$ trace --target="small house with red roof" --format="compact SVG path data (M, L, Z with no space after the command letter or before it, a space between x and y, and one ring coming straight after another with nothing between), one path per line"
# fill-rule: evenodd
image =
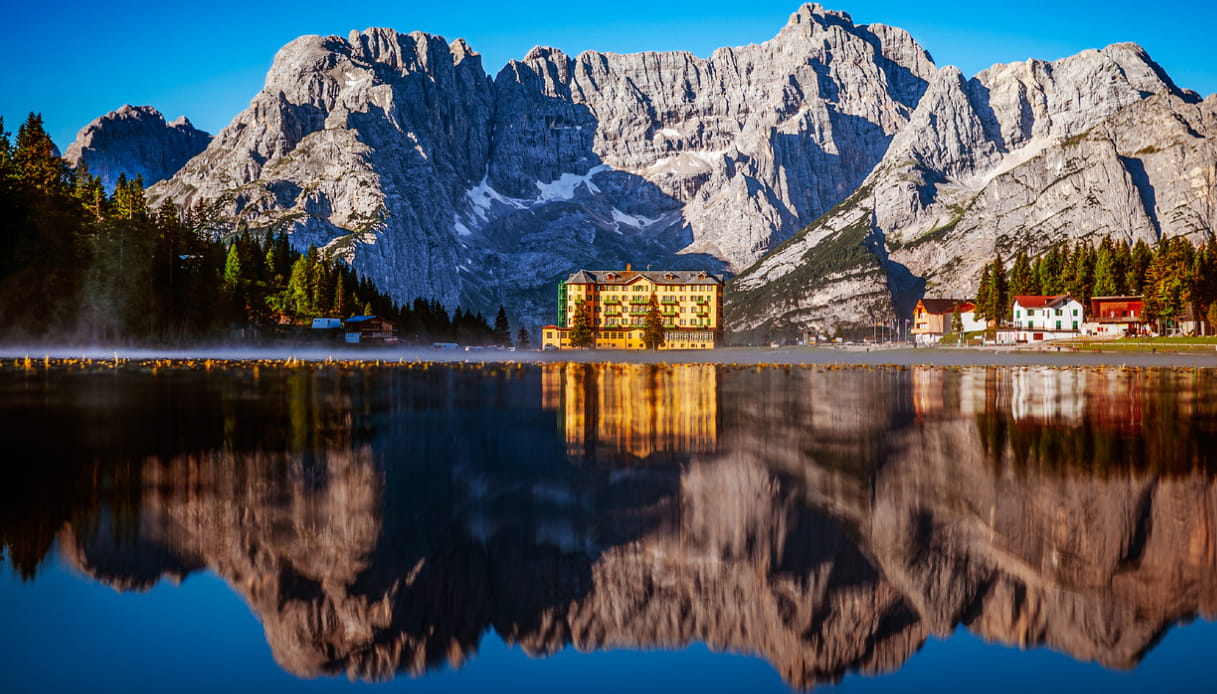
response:
M1120 337L1145 333L1144 301L1142 296L1107 296L1091 298L1090 322L1087 326L1088 330L1098 335Z
M1053 296L1031 295L1014 296L1013 309L1013 321L1017 342L1038 342L1047 340L1066 339L1080 336L1084 319L1084 309L1081 303L1067 294Z

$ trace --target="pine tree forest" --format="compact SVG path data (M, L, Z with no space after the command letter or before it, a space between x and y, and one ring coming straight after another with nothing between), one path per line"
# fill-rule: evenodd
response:
M1069 294L1088 308L1091 297L1139 295L1143 297L1145 317L1163 332L1179 322L1206 319L1212 306L1217 303L1217 239L1209 237L1197 245L1182 236L1163 239L1152 245L1142 241L1131 244L1105 238L1096 245L1084 240L1074 244L1062 242L1033 257L1022 251L1016 255L1008 271L1000 254L983 267L976 296L978 317L1004 322L1009 320L1013 296ZM1210 325L1206 332L1213 333Z
M38 115L32 113L13 140L0 120L0 318L6 340L55 339L67 342L180 344L189 341L290 334L316 317L346 317L370 313L392 320L406 342L458 341L464 344L510 343L510 328L501 307L493 328L481 314L457 308L451 316L439 301L421 298L400 307L342 261L332 261L312 246L303 252L293 249L285 233L231 229L204 203L182 211L168 201L150 209L141 181L121 179L109 194L96 176L70 167L58 154Z

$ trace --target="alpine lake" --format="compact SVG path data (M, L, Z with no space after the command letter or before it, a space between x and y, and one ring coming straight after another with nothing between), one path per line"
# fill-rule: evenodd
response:
M0 656L6 692L376 691L661 692L684 691L1212 691L1217 668L1217 368L1128 367L1120 364L959 366L526 361L516 362L157 358L3 358L0 367Z

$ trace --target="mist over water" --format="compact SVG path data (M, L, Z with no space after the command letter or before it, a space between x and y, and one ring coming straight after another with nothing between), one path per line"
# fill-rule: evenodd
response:
M8 454L0 484L1 601L11 619L0 627L0 645L23 655L13 681L19 691L63 688L71 677L48 660L69 657L104 689L220 688L223 673L199 671L196 639L149 639L185 617L216 633L208 652L248 681L283 689L318 678L330 685L411 677L410 688L481 691L497 682L528 690L671 690L670 672L689 690L795 690L827 685L955 690L1011 681L1052 692L1092 685L1143 690L1202 690L1215 674L1212 660L1182 655L1212 649L1217 602L1217 371L1199 369L666 364L443 364L316 359L299 365L263 364L264 351L173 364L127 354L114 364L0 365L0 445ZM116 629L156 652L155 661L106 653ZM55 647L65 636L80 646L67 657Z

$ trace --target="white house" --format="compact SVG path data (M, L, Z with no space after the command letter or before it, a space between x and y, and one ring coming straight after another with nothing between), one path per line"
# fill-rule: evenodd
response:
M1068 294L1052 296L1023 295L1014 297L1013 310L1013 320L1017 342L1036 342L1051 340L1072 338L1080 336L1084 319L1084 310L1082 304Z

